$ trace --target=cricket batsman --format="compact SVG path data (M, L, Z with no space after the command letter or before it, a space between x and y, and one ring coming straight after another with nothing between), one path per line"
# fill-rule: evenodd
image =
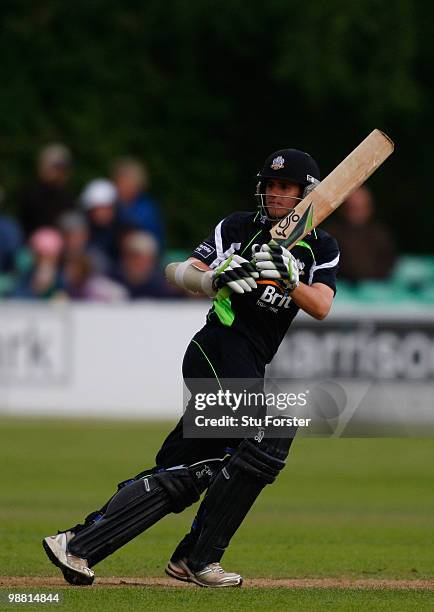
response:
M270 229L290 211L321 178L317 164L309 154L296 149L283 149L269 155L257 177L256 197L259 209L255 212L236 212L223 219L185 262L169 264L166 273L169 279L181 288L213 298L204 327L195 334L187 348L183 362L183 376L186 381L193 379L264 379L265 367L271 361L288 329L300 309L320 321L329 313L335 293L339 250L335 239L320 229L314 230L289 251L271 242ZM242 576L221 568L220 561L230 541L264 487L274 482L285 464L292 438L273 439L266 436L237 440L184 438L182 418L158 451L155 466L119 484L116 492L102 508L89 514L84 522L43 540L43 546L50 560L61 569L66 580L71 584L88 585L94 581L94 566L171 512L179 513L192 504L206 491L190 531L177 546L166 568L166 573L173 578L206 587L233 587L242 585Z

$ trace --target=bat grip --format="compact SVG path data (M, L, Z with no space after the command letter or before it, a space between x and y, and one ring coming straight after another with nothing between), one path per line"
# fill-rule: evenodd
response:
M217 293L214 299L218 301L220 301L228 298L232 293L233 292L231 288L227 286L223 286Z
M228 298L233 292L231 288L227 286L220 288L214 299L218 301L220 301ZM275 246L279 243L274 240L275 239L271 239L268 244L271 246Z

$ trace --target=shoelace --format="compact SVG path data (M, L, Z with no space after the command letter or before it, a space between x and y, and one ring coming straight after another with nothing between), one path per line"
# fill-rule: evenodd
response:
M214 573L224 573L224 571L223 569L218 562L213 563L209 564L209 566Z

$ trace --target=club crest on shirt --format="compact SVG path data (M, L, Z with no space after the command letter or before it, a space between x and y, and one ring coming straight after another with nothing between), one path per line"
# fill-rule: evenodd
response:
M281 156L277 156L279 157L274 158L272 163L270 167L274 170L279 170L283 168L284 166L285 161L283 157Z

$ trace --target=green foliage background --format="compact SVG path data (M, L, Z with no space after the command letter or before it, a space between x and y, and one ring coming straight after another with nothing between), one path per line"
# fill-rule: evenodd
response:
M58 0L3 0L0 6L1 31L0 40L0 180L9 194L9 208L14 208L14 191L31 174L36 147L55 139L70 144L76 160L75 187L76 193L87 179L106 173L112 157L129 152L147 160L153 177L153 191L161 198L169 225L170 247L187 247L208 232L212 223L234 209L251 209L255 172L270 151L287 145L305 149L318 159L324 176L375 126L387 131L397 143L397 153L371 182L377 195L380 216L394 228L402 251L433 251L434 202L429 187L434 157L432 121L434 60L431 25L434 21L434 4L426 0L397 0L391 4L380 0L311 0L301 4L293 0L230 0L75 0L69 3Z

